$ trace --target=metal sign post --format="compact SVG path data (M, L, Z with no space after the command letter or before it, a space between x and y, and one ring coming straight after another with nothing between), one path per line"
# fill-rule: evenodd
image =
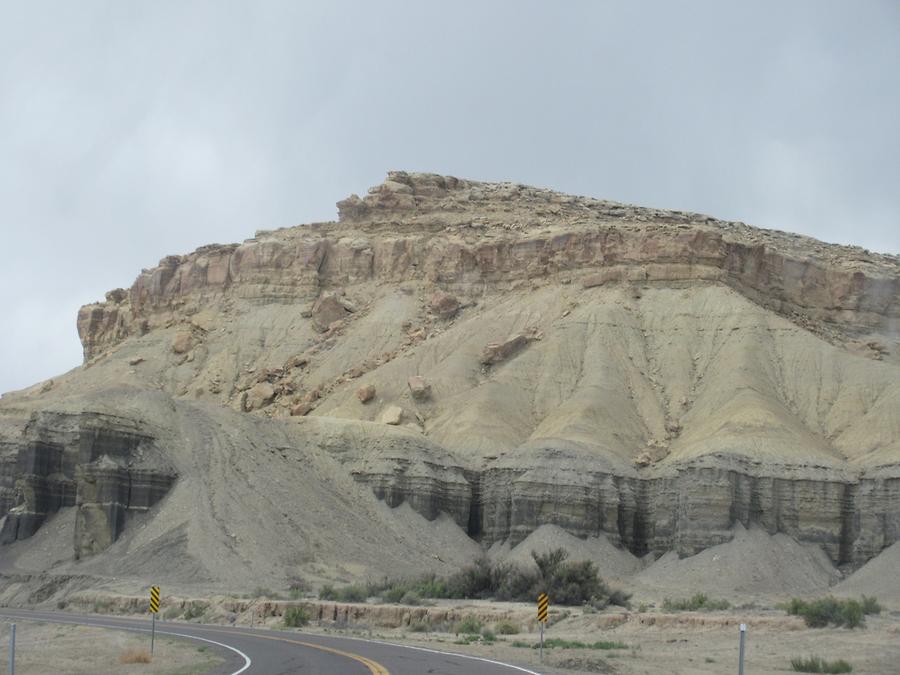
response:
M10 626L9 651L9 667L8 669L9 675L14 675L15 669L15 650L16 628L16 624L12 623Z
M744 675L745 642L746 630L746 624L741 623L739 628L740 632L739 664L739 675Z
M540 662L543 663L543 654L544 632L544 624L542 621L540 624Z
M160 602L160 586L151 586L150 593L150 598L149 609L152 614L151 645L151 656L154 652L155 642L155 625Z
M540 661L543 662L544 632L545 625L548 619L549 598L544 592L538 595L538 612L537 614L540 625Z

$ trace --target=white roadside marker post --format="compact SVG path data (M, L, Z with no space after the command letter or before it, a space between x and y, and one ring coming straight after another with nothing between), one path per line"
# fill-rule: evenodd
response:
M9 651L9 667L8 669L9 675L14 675L15 667L15 650L16 628L16 624L13 622L10 626Z
M746 624L742 623L740 625L740 638L739 661L739 675L744 675L744 668L745 646Z

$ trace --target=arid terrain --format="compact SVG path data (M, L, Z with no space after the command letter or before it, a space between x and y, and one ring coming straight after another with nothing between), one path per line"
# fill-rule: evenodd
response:
M121 631L19 620L17 624L16 657L16 673L23 675L45 675L49 673L65 673L69 675L94 675L98 673L124 675L142 674L189 675L202 675L220 663L221 659L207 646L162 636L158 637L153 654L148 663L139 658L149 656L149 637ZM0 633L0 660L5 666L8 662L8 626L4 624Z
M696 592L768 608L793 596L875 594L887 609L864 634L882 646L895 640L900 590L900 258L694 214L637 207L507 183L480 183L436 175L393 172L367 195L340 201L339 220L259 233L240 244L212 245L164 259L77 316L85 361L77 369L0 398L0 605L67 602L83 593L136 594L152 582L187 597L240 596L261 585L282 591L298 576L314 587L378 578L451 573L480 556L527 564L532 550L567 549L572 560L593 560L603 576L650 605ZM616 639L639 642L651 661L700 640L713 660L677 672L717 672L734 627L655 629L629 621L613 630ZM844 633L783 630L775 622L750 654L764 668L778 670L768 649L804 652L808 634L839 653ZM876 672L898 654L880 649L855 672ZM649 672L626 654L614 659L617 673ZM593 631L586 615L565 628L575 638Z

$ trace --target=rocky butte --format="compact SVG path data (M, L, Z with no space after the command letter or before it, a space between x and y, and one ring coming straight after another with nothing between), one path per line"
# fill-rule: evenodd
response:
M0 415L0 555L17 569L68 571L215 585L285 577L296 572L328 580L450 569L494 544L516 544L541 525L554 524L579 537L601 536L637 556L695 552L730 539L736 526L761 528L821 547L836 566L852 571L900 538L900 258L683 212L643 208L507 183L483 183L436 175L390 172L385 183L338 203L339 220L259 233L240 244L210 245L143 270L129 289L115 289L77 315L85 363L62 377L2 397Z

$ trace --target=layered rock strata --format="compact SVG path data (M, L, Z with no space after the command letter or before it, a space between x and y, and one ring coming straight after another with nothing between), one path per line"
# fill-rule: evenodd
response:
M476 295L488 288L500 291L537 278L594 286L620 282L659 283L709 281L725 283L758 303L808 326L830 329L847 338L878 330L886 333L900 331L900 263L896 257L878 255L856 248L824 245L809 238L753 228L692 213L641 208L516 185L478 183L440 176L395 172L364 199L352 198L339 203L341 221L259 234L241 245L205 246L186 256L168 256L156 267L142 272L130 289L109 292L105 302L86 306L79 312L78 327L87 360L128 338L185 318L216 301L232 297L268 302L310 302L324 290L360 283L397 283L419 279L455 292ZM333 313L343 309L330 299ZM325 330L328 324L319 322L316 329Z
M4 484L5 498L0 517L5 517L0 535L0 544L30 538L48 517L64 507L77 506L75 526L74 553L75 559L102 551L118 538L129 515L147 510L167 493L176 478L171 470L156 470L137 466L153 441L151 437L138 431L131 422L98 414L71 415L50 415L33 416L20 443L6 442L7 454L0 480Z

